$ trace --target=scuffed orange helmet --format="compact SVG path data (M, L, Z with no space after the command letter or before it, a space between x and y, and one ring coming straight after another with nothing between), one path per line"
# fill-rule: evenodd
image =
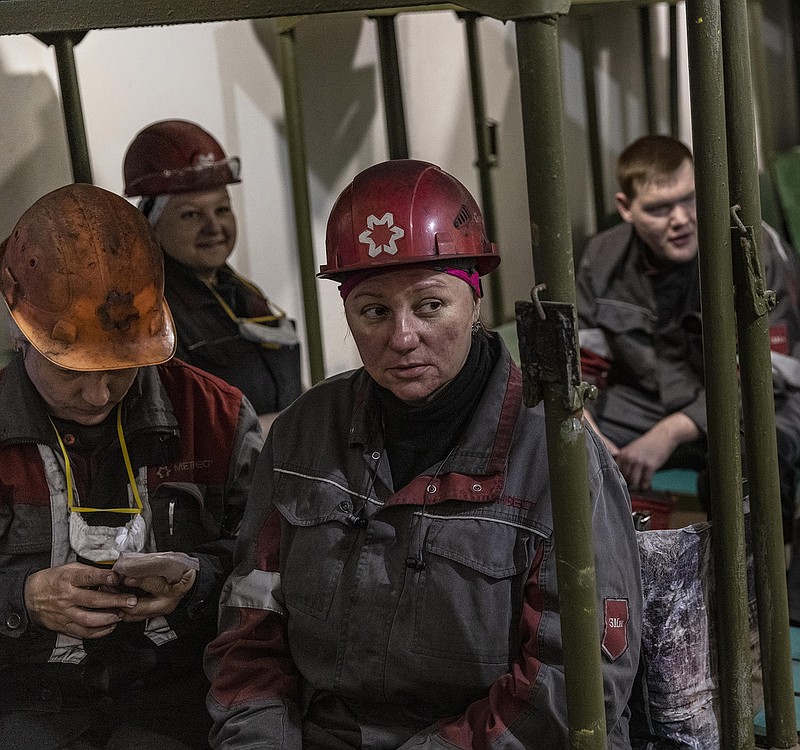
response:
M338 197L328 220L326 236L327 263L320 268L319 277L341 280L352 272L422 263L441 262L448 263L472 260L479 274L484 275L496 268L500 261L496 246L487 239L481 211L468 190L454 177L429 162L403 159L380 163L360 172Z
M209 133L197 124L183 120L163 120L147 126L134 137L124 157L124 194L129 197L140 196L151 196L208 190L239 182L240 162L236 157L228 158L218 141Z
M162 363L173 356L177 343L172 317L164 297L163 254L145 217L128 202L114 193L86 184L72 184L50 192L35 202L21 217L10 235L0 246L0 289L14 320L30 343L46 358L62 368L83 371L115 370Z

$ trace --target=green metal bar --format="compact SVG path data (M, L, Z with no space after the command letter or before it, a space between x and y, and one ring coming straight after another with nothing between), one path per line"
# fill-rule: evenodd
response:
M718 660L722 700L722 746L727 750L749 750L754 747L750 653L739 425L739 401L737 375L729 203L721 38L720 0L687 0L687 20L693 139L696 165L699 256L708 426L709 472L713 526L712 540L717 599Z
M389 151L390 159L407 159L409 155L406 130L399 60L395 33L394 16L377 16L375 20L377 24L379 48Z
M306 335L312 385L324 379L323 345L315 276L317 269L315 264L307 172L307 163L303 131L303 122L295 52L294 28L289 28L279 33L285 114L287 122L287 138L289 150L293 198L305 319Z
M768 305L763 294L758 294L748 270L749 264L743 252L734 252L737 285L735 296L751 515L752 543L755 571L764 695L768 744L774 748L793 748L797 743L788 606L771 368ZM759 275L763 281L762 260L758 252L761 236L761 211L752 87L748 47L747 0L721 0L728 143L728 155L731 201L741 207L739 216L743 225L754 228L754 253Z
M648 127L648 133L657 133L656 96L652 64L652 38L650 20L651 15L649 6L642 6L639 10L640 38L643 76L645 95L646 115Z
M680 96L678 74L678 28L677 5L670 5L668 10L669 26L669 105L670 133L674 138L679 138L679 100Z
M476 165L478 169L482 208L487 234L491 242L496 242L498 237L494 195L491 170L497 165L497 160L490 143L490 130L486 115L484 91L481 70L481 59L477 25L478 16L473 13L459 13L458 15L464 23L465 35L467 44L473 111L473 119L477 156ZM504 300L501 277L499 272L488 276L491 299L491 326L498 326L504 321Z
M274 18L320 14L352 12L373 16L379 13L396 14L400 12L439 11L443 10L468 11L504 21L528 18L538 14L543 0L461 0L455 3L444 0L393 0L389 2L378 0L174 0L168 4L149 0L80 0L0 0L0 35L151 26L263 18ZM571 5L651 5L663 0L549 0L559 13L567 13Z
M74 183L93 183L90 159L86 135L77 71L74 54L74 47L85 37L85 32L70 32L38 36L39 40L54 48L61 92L62 104Z
M769 165L775 153L775 138L773 124L772 110L769 94L769 74L764 50L763 9L761 0L747 0L750 33L749 40L749 48L751 57L753 82L759 127L759 141L761 156L765 165Z
M599 127L599 117L597 103L594 67L595 60L594 31L594 26L591 14L585 13L579 15L580 42L581 46L584 90L584 94L587 111L587 125L595 218L595 224L598 231L604 229L606 225L606 213L604 175Z
M327 13L358 12L371 14L388 8L389 12L458 9L472 9L494 17L493 9L499 7L495 0L470 0L468 5L432 0L422 3L417 0L394 0L388 3L377 0L173 0L170 4L151 0L80 0L1 0L0 5L0 34L44 33L109 28L120 28L207 22L270 17L275 18ZM512 0L511 7L529 4L530 0ZM492 6L484 9L482 5Z
M604 750L607 746L596 598L596 589L585 435L580 416L564 407L563 399L554 386L545 385L544 395L557 572L559 588L570 746L582 750ZM534 267L539 281L545 283L547 299L575 304L575 294L571 230L566 190L561 81L557 19L555 15L516 22L516 32L522 111L529 114L523 121L523 128Z
M458 3L436 0L421 3L417 0L393 0L387 3L376 0L176 0L166 3L149 0L80 0L0 0L0 35L9 34L45 33L110 28L121 28L262 18L273 18L331 13L354 12L375 15L379 12L395 13L428 10L464 10L505 21L528 17L535 13L541 0L462 0ZM560 0L560 12L568 12L570 5L617 4L640 5L644 3L653 4L662 0L577 0Z
M795 1L789 3L791 31L795 65L795 76L796 98L798 110L798 116L800 116L800 5Z

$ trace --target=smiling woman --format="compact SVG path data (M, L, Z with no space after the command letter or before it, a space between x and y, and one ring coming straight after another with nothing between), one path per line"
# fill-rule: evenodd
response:
M168 201L153 226L155 234L166 254L195 272L199 278L212 283L217 281L217 273L225 264L233 250L236 238L236 221L227 187L221 187L216 189L178 194Z
M371 747L377 750L485 747L522 748L567 746L566 705L543 409L523 406L521 374L498 335L480 325L481 278L500 263L496 247L487 238L480 209L462 183L432 164L405 159L376 164L355 177L333 206L327 226L327 261L319 275L339 282L347 320L364 365L360 369L327 379L303 395L277 419L259 459L235 569L223 599L221 633L207 650L214 747L262 747L280 736L285 746L336 749ZM629 748L627 703L638 664L641 600L638 556L628 500L619 472L598 441L588 438L593 534L603 541L596 559L609 749Z
M227 263L236 243L237 225L227 186L240 182L240 163L237 157L227 157L218 141L200 126L184 120L166 120L150 124L135 136L124 159L125 194L141 197L139 208L148 218L165 255L166 296L173 313L178 334L178 357L218 376L242 390L256 410L265 432L277 412L289 405L301 392L299 343L292 322L253 284L237 275Z

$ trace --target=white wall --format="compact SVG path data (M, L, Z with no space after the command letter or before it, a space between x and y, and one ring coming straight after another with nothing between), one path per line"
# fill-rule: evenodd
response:
M274 22L267 20L90 32L75 50L94 177L97 185L121 193L121 162L128 144L137 131L154 120L173 117L195 120L217 136L229 153L243 158L243 184L231 188L240 222L240 237L231 263L304 327L283 108L278 43ZM324 261L324 223L333 201L356 172L387 157L375 23L352 13L310 18L295 30L304 113L315 248L318 264ZM400 15L396 23L411 157L433 161L458 177L479 197L463 23L453 13L442 11ZM71 180L53 52L29 36L0 37L0 128L4 146L0 153L0 237L7 235L20 214L40 195ZM506 315L512 317L514 299L529 299L532 270L514 25L483 18L478 24L483 62L487 116L499 122L499 161L494 180ZM613 209L613 166L620 149L646 131L636 8L621 7L598 10L594 24L597 84L609 211ZM560 23L570 215L577 253L594 229L578 19L571 14ZM358 365L358 356L347 332L335 283L318 281L327 374ZM780 28L785 11L768 20L771 45L786 66L792 49ZM654 62L663 87L665 64L662 38ZM680 135L689 139L688 107L684 93ZM665 7L653 20L656 39L666 17Z

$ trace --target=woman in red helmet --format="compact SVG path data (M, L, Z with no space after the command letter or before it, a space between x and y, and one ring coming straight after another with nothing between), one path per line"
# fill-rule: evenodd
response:
M400 160L378 164L359 174L336 201L327 226L327 262L319 276L339 281L347 321L364 364L360 369L328 379L302 396L276 421L260 457L237 555L237 566L223 595L220 634L206 651L214 748L456 748L551 749L567 747L568 733L543 410L523 406L521 375L499 337L480 325L481 278L500 262L474 199L456 179L425 161ZM641 594L638 554L624 483L613 461L592 434L588 442L599 604L609 748L629 748L627 707L639 657Z
M218 376L241 389L254 406L265 433L276 413L290 404L301 392L299 345L293 323L269 303L259 288L236 274L227 262L236 242L236 220L226 186L239 182L239 158L228 158L215 138L197 124L181 120L166 120L150 124L135 136L124 158L125 196L141 196L139 207L148 218L165 253L166 297L174 315L178 336L178 357Z

